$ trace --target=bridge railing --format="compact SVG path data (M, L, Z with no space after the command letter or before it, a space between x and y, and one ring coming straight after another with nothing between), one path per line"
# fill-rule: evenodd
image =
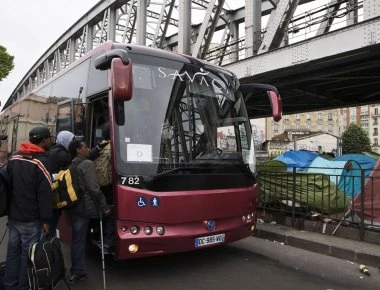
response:
M339 0L329 5L322 5L295 15L290 19L284 19L281 21L289 23L284 34L284 38L281 46L285 46L303 41L319 35L345 27L351 24L362 22L364 19L363 4L363 0L359 0L355 3L351 4L346 0ZM221 44L210 48L205 58L209 61L222 65L245 59L247 49L244 36L234 41L229 41L228 44ZM261 32L261 41L263 40L268 28L264 28ZM264 27L269 18L264 16L263 21Z
M260 210L274 212L291 218L291 222L294 227L298 217L334 222L338 225L343 224L360 229L360 239L363 239L365 230L380 230L380 169L370 170L350 167L350 163L344 168L305 167L284 167L275 163L267 162L259 166L258 176L260 185Z

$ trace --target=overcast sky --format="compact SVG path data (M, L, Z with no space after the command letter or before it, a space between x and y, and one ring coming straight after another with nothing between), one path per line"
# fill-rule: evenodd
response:
M15 88L24 76L44 52L72 25L83 15L95 5L100 0L1 0L0 21L0 44L6 48L8 53L14 57L14 68L7 78L3 79L0 83L0 98L1 104L3 106Z

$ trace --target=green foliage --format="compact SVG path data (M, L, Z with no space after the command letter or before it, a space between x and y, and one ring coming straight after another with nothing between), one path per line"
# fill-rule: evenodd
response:
M361 153L365 151L371 151L370 139L369 139L368 135L365 130L364 131L361 127L354 123L351 123L342 134L342 150L344 154L349 153Z
M9 55L6 48L0 45L0 81L1 81L6 77L7 77L10 72L14 67L14 61L13 63L14 57L10 55Z

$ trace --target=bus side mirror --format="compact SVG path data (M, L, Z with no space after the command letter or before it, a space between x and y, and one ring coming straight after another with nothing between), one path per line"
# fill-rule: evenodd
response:
M112 59L110 75L111 81L111 88L112 96L114 101L129 101L132 97L133 78L132 77L132 63L124 64L121 58L117 58Z
M241 84L239 88L243 95L246 102L251 109L253 113L250 117L265 117L271 114L276 122L280 121L282 117L282 100L280 95L276 87L270 85L264 84L260 84L256 83L254 84ZM267 100L264 99L266 94L270 102L271 112L266 108L269 108Z
M267 91L268 96L270 100L272 109L272 113L273 119L277 122L281 120L282 116L282 101L281 97L277 92L273 91Z

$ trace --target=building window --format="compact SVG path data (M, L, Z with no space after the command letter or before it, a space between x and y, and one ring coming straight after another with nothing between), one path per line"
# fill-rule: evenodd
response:
M322 114L320 113L318 113L318 120L322 120Z
M333 127L330 123L328 126L328 131L329 133L333 133Z
M374 146L378 146L378 138L374 138Z
M332 115L332 113L328 113L328 121L332 121L333 120Z
M374 128L373 135L374 136L378 136L378 128Z
M378 108L374 108L374 115L378 115Z

